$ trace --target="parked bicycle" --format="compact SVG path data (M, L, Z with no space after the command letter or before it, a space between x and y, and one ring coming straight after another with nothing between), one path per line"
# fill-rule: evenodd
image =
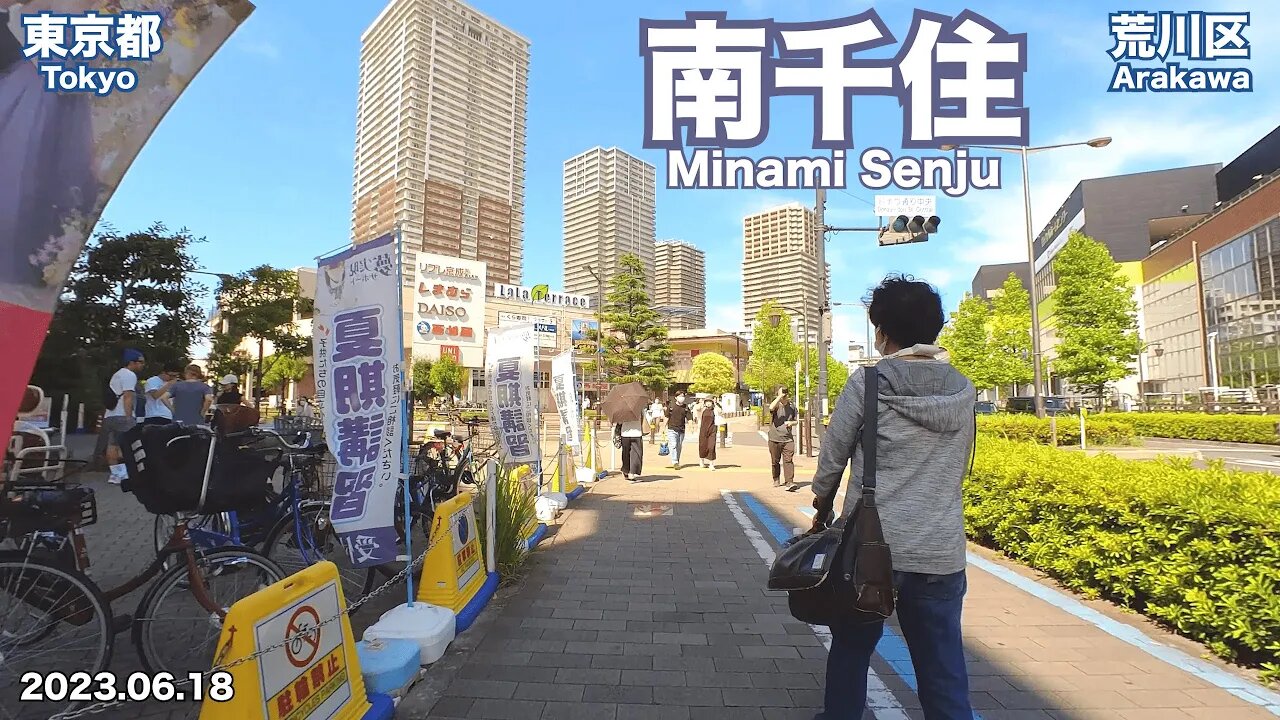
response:
M10 541L16 549L0 551L0 717L46 718L84 699L18 703L25 672L98 673L110 664L116 634L128 628L143 667L150 673L168 672L179 680L212 667L223 620L234 602L286 577L278 564L250 548L235 545L202 550L191 542L187 523L198 515L243 509L260 497L261 486L274 470L267 459L239 452L240 441L195 428L175 426L140 426L123 435L129 477L124 488L152 511L179 513L171 535L146 568L120 586L104 591L84 573L90 558L80 530L97 521L96 501L92 489L69 483L9 484L0 493L0 539ZM133 615L113 615L111 603L146 586Z

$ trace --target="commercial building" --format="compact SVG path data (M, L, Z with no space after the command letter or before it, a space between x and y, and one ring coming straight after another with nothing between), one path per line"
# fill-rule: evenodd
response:
M756 316L767 301L772 300L788 308L799 340L808 332L810 342L816 343L818 314L823 296L816 251L819 234L814 210L799 203L793 203L744 217L743 222L743 328L754 328ZM811 327L805 327L803 315L807 312Z
M673 350L671 373L673 389L686 389L692 382L691 372L694 358L703 353L717 353L729 359L735 369L735 382L740 393L746 390L742 377L746 369L750 353L748 340L743 335L718 329L699 328L672 330L668 338ZM736 411L736 406L725 410Z
M1003 286L1010 274L1014 274L1020 281L1024 289L1029 288L1029 270L1026 262L1015 262L980 266L974 276L971 287L972 296L990 300L999 295Z
M355 243L372 240L400 228L405 244L406 283L412 281L416 252L421 251L487 263L489 284L521 282L526 126L530 41L458 0L391 0L362 36L356 131L351 235Z
M1276 129L1216 173L1217 199L1211 212L1167 236L1142 264L1145 281L1142 288L1146 320L1147 393L1165 401L1189 396L1212 397L1215 388L1257 389L1280 383L1280 291L1276 281L1280 260L1280 130Z
M609 279L617 273L619 259L626 254L637 254L645 271L647 292L653 298L656 212L656 170L653 166L615 147L607 149L596 147L565 161L563 168L563 233L564 243L563 272L566 292L589 295L598 301L601 288L607 293Z
M655 263L653 303L664 316L664 323L670 331L703 328L706 324L706 260L704 252L692 244L681 240L661 240L655 244Z
M1052 295L1057 285L1052 263L1072 232L1080 231L1105 245L1134 289L1134 296L1139 308L1139 335L1146 338L1143 316L1143 261L1153 246L1177 228L1210 212L1217 200L1216 174L1222 165L1212 164L1084 180L1077 185L1036 238L1034 245L1036 296L1041 323L1041 347L1050 362L1058 340ZM1135 401L1139 395L1139 382L1146 369L1140 365L1132 376L1115 384L1116 392ZM1070 393L1065 379L1053 375L1051 362L1049 368L1049 391L1055 394Z

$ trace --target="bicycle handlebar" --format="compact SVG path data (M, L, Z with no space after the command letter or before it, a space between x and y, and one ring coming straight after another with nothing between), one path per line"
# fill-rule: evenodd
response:
M279 432L275 430L255 427L251 427L241 431L227 434L228 438L243 437L259 437L264 436L273 437L281 445L285 448L291 450L305 450L312 449L311 442L311 431L303 431L304 439L302 444L295 445L286 440Z

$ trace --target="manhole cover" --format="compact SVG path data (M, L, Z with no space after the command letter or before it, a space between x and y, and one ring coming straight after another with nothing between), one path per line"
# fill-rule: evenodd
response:
M632 513L633 517L642 518L650 518L660 516L669 516L673 514L672 506L668 504L644 503L631 503Z

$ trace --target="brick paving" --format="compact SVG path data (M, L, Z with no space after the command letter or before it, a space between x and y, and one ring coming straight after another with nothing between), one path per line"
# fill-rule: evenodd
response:
M673 472L646 446L645 481L631 485L613 474L576 501L533 557L525 583L493 608L401 706L401 716L440 719L706 719L760 720L812 718L821 706L826 650L812 628L789 617L784 596L764 590L765 563L727 507L720 491L748 492L786 525L808 525L798 508L812 499L805 490L792 494L770 487L766 451L749 419L735 422L735 448L721 449L720 469L714 472L697 467L695 445L692 465ZM971 566L964 619L973 705L984 720L1161 720L1266 718L1272 714L1120 640L981 569ZM923 718L903 661L882 646L872 665L900 709L868 710L863 719ZM1162 642L1200 654L1203 650L1129 615L1125 620ZM798 456L797 479L811 477L813 460ZM636 504L669 506L670 514L640 511ZM1002 560L995 561L1030 578L1036 575ZM1116 618L1122 615L1101 603L1090 603ZM750 518L776 548L756 517ZM990 560L996 554L970 548Z

